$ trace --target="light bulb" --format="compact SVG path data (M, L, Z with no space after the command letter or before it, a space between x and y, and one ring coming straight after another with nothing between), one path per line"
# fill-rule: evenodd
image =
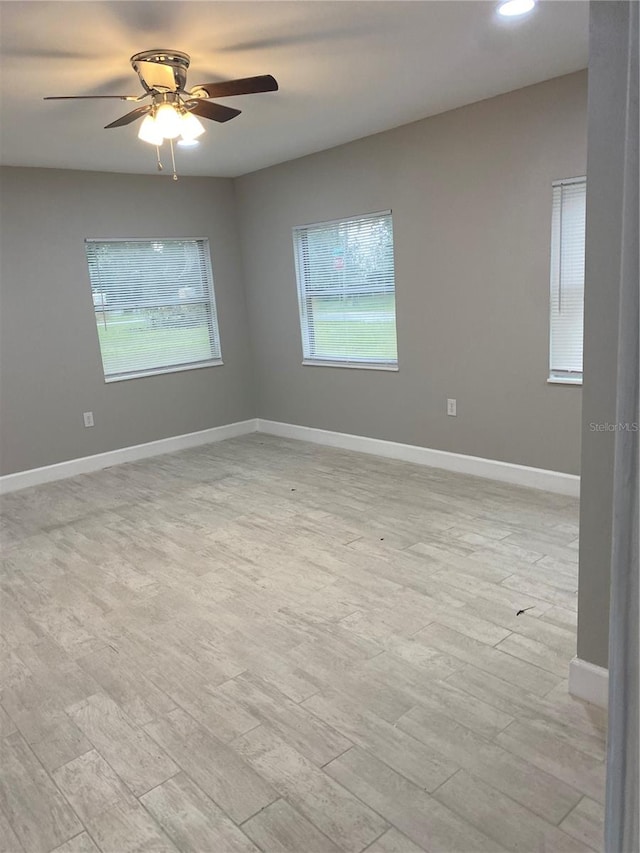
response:
M498 6L498 14L505 17L514 17L526 14L534 8L536 4L536 0L507 0Z
M189 112L185 112L181 118L181 134L183 141L188 142L194 141L206 131L202 124L195 115Z
M165 139L172 139L177 137L181 134L182 126L181 117L172 104L164 103L158 107L155 122L158 130Z
M157 126L155 119L150 113L144 119L140 127L138 134L138 138L153 145L161 145L163 141L163 137Z

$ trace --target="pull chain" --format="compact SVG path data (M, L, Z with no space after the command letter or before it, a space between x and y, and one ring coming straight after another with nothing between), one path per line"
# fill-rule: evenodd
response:
M161 162L160 153L160 148L157 144L156 146L157 158L157 168L159 172L163 170L163 166Z
M169 139L170 144L173 172L173 180L177 182L178 178L176 171L176 168L174 150L173 139Z

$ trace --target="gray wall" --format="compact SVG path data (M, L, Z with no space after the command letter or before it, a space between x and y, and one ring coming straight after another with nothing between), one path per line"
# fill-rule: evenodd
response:
M2 232L0 316L0 382L3 427L0 433L0 471L9 473L257 416L576 473L579 469L580 388L547 385L549 244L552 180L585 172L586 74L580 72L237 179L181 178L177 184L164 177L13 168L2 169ZM83 246L84 237L134 236L210 236L225 366L109 384L104 384ZM394 211L400 372L396 373L302 366L291 231L296 224L390 208ZM446 397L458 398L458 418L445 416ZM96 427L84 429L81 412L94 411Z
M420 445L571 473L579 472L581 390L576 387L548 385L548 308L551 181L586 172L586 71L546 82L240 178L236 181L251 334L256 356L257 415L264 418ZM302 366L291 231L293 225L392 208L395 239L399 373ZM446 397L458 398L458 418L446 417Z
M618 325L622 213L629 8L625 2L592 2L590 6L590 35L587 228L585 295L585 376L583 406L578 633L578 657L605 668L608 663L608 641L614 451L614 432L592 431L591 424L616 424L617 333Z
M254 417L252 378L232 181L224 179L181 178L177 183L166 177L12 168L2 169L2 229L0 317L0 383L2 411L0 462L4 474ZM115 237L120 236L206 236L210 239L224 366L104 384L83 242L85 237ZM82 411L94 411L95 428L84 429Z

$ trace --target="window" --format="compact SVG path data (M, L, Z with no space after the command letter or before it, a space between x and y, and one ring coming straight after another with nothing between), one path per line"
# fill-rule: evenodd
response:
M105 378L107 382L218 364L222 364L208 239L160 239L90 240L85 241L96 321Z
M584 294L586 178L576 178L553 183L553 194L551 253L550 341L550 381L581 383L583 366L583 316Z
M293 228L293 234L304 363L356 367L397 369L397 353L392 219L390 211Z

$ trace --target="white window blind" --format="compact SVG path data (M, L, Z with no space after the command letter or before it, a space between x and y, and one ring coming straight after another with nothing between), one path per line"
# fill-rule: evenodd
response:
M392 214L388 211L293 228L293 234L304 363L397 369L397 353Z
M94 307L105 380L112 381L222 363L208 240L198 238L160 239L85 240Z
M586 181L585 177L556 182L553 187L552 233L551 244L550 345L550 378L568 381L581 381L583 366L583 316L584 294Z

